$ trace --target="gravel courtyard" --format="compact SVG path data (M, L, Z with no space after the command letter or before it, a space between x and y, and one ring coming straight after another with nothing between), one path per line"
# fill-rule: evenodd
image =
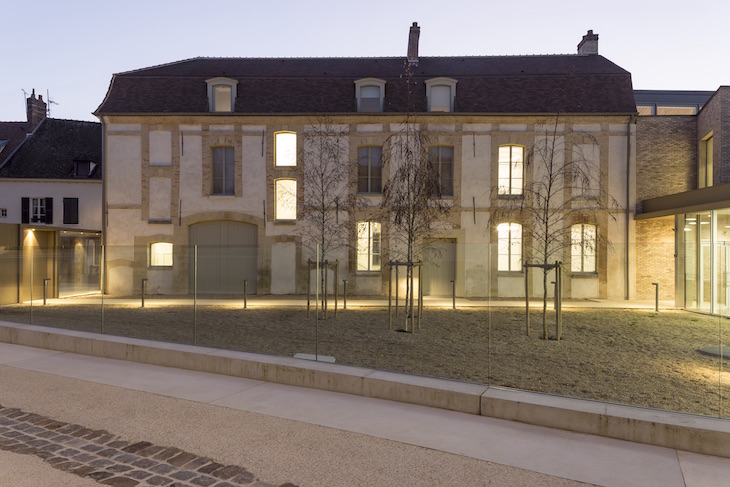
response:
M393 330L389 329L388 308L360 308L340 309L336 318L331 308L326 320L316 320L313 308L309 318L303 306L242 306L240 302L222 301L215 305L198 305L194 314L193 305L105 305L102 313L101 306L75 304L71 299L60 305L33 306L33 324L159 340L285 356L303 353L333 356L337 363L523 389L561 395L714 416L730 417L730 361L698 353L698 348L719 344L723 335L730 342L730 321L682 311L659 311L619 309L563 308L563 340L541 340L540 312L531 314L531 336L525 336L524 309L503 307L451 309L425 308L417 333L404 332L404 312L393 316ZM31 315L27 305L0 306L0 320L28 323ZM549 334L556 335L552 323Z

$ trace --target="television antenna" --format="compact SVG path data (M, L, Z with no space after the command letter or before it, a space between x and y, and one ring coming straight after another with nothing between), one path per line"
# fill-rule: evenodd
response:
M51 105L53 104L58 105L60 104L56 102L50 98L50 94L48 89L47 91L47 115L50 119L51 113Z

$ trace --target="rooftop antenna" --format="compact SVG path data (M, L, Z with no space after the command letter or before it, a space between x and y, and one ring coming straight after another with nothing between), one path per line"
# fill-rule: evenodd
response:
M51 115L51 105L53 104L57 105L60 104L56 102L50 98L49 90L47 90L47 115L50 119Z
M28 95L27 91L21 88L21 92L22 91L24 95L23 108L24 112L26 109L26 101L29 95Z

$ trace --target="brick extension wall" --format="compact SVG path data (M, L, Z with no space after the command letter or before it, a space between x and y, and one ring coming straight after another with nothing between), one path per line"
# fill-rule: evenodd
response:
M675 260L674 256L675 246L674 216L637 221L636 228L636 295L638 299L655 299L655 288L652 283L659 282L659 300L674 300L675 294Z
M695 116L648 116L638 118L636 143L637 157L637 212L641 212L642 200L688 191L697 188L697 124Z

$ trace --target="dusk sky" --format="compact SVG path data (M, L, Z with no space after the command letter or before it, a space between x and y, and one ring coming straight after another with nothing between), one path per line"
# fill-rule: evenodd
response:
M386 1L352 2L321 0L264 2L218 0L210 3L182 1L152 0L101 1L97 0L36 1L32 2L5 2L2 10L4 54L0 79L0 121L25 121L25 95L33 90L56 103L51 105L51 118L98 120L91 114L105 97L112 74L195 57L338 57L405 56L409 26L415 21L421 28L419 55L429 56L557 54L575 53L578 42L589 28L599 35L599 53L632 73L634 89L714 90L730 83L727 24L730 14L730 1L711 0L697 4L684 1L571 0L506 2L478 1L434 1L404 2Z

